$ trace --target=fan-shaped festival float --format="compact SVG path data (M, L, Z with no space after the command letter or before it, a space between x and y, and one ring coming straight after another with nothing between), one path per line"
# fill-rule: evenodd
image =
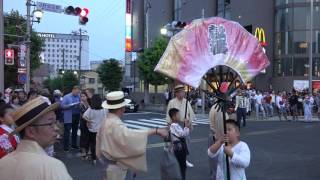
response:
M231 97L240 86L242 84L249 81L270 64L268 59L261 46L257 38L243 28L239 23L221 18L217 17L201 19L194 20L182 30L171 38L167 47L164 53L156 66L155 71L193 87L198 88L203 79L212 90L203 90L207 93L209 93L217 99L214 104L223 114L224 133L226 133L226 119L225 114L227 106L230 102ZM230 180L229 159L230 158L226 157L227 173L227 179ZM236 83L237 80L241 83Z

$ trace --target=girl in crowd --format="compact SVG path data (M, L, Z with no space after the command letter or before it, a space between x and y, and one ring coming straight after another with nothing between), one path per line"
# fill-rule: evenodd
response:
M18 136L9 134L13 131L12 125L13 126L14 125L14 121L12 116L12 112L15 110L9 105L4 103L0 103L0 159L9 153L15 150L19 141L19 140Z
M96 163L96 149L95 151L96 145L96 135L101 125L105 119L107 114L107 110L103 108L102 107L102 100L100 96L96 94L92 96L91 101L91 105L86 111L83 115L83 118L87 121L87 125L89 130L89 147L91 151L91 158L93 162L94 166Z

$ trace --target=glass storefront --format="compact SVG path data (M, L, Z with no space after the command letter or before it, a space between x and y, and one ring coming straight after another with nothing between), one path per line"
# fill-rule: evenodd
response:
M311 9L310 4L310 0L276 0L275 30L274 49L275 60L274 63L274 76L308 76L309 62L309 49L311 16L310 15ZM314 0L313 15L313 36L312 40L313 46L313 70L313 76L320 76L320 0Z

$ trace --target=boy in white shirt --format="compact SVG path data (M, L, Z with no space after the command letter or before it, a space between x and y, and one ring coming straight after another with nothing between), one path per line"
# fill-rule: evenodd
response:
M230 178L233 180L246 180L245 169L249 166L250 162L250 150L248 146L244 141L240 141L240 133L239 128L236 121L230 119L226 121L227 133L224 137L221 138L214 144L208 149L208 156L212 158L218 157L218 165L217 169L216 180L223 180L227 173L226 166L225 155L228 155L229 159L230 171ZM228 146L223 145L227 141Z
M186 165L186 159L188 152L188 150L185 137L189 135L190 130L190 126L191 126L189 121L186 121L185 126L183 129L179 124L180 120L180 115L179 110L175 108L171 108L168 113L171 119L170 131L172 144L173 144L173 148L176 159L177 158L179 165L182 178L182 180L185 180L187 166Z

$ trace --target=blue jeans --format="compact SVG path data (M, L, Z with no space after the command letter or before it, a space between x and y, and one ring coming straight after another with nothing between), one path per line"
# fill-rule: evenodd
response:
M265 112L263 107L262 104L260 104L256 103L255 108L256 106L256 118L260 117L259 116L259 111L261 110L263 114L263 117L265 117Z
M246 110L247 112L246 108L239 108L238 106L237 111L237 123L240 129L241 122L243 119L243 126L246 126L246 112L247 114Z

